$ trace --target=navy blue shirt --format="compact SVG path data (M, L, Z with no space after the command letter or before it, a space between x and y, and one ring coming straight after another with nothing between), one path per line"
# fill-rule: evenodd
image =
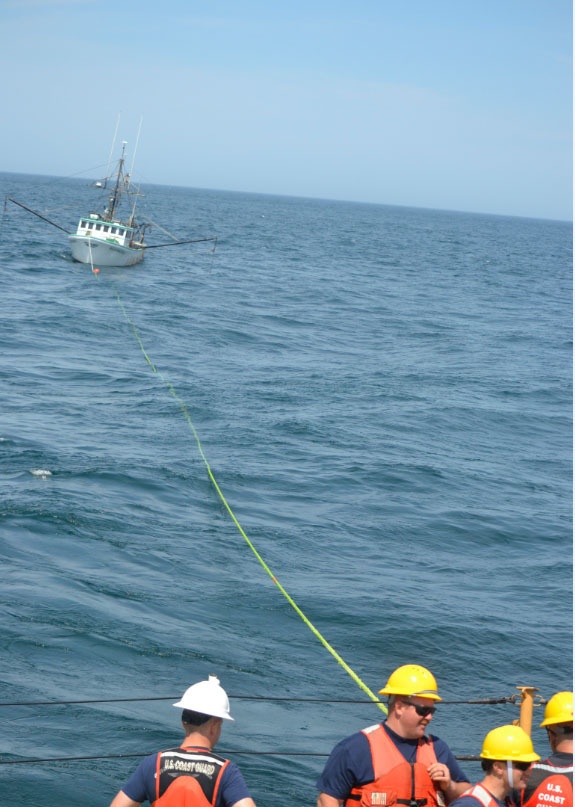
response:
M157 754L153 754L144 758L125 785L121 789L132 800L138 802L148 801L153 802L156 797L156 772ZM235 764L230 762L223 771L217 798L216 807L229 807L244 798L251 797L241 773Z
M352 789L374 781L374 772L369 741L366 735L360 731L341 741L334 748L317 783L319 791L338 799L345 800L349 795ZM468 780L445 742L433 735L429 735L438 761L447 765L453 782L467 782ZM415 762L419 740L406 739L399 736L384 723L383 726L386 732L407 762Z

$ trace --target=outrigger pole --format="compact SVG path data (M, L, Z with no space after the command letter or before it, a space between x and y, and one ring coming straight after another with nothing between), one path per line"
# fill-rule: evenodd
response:
M201 238L188 240L169 242L162 244L146 245L145 248L146 250L155 248L186 244L193 243L212 241L217 242L217 237L210 237L206 238Z
M34 210L19 202L12 197L6 196L5 199L5 206L6 202L10 201L43 220L55 227L67 233L69 233L67 229L52 221Z
M60 225L52 221L46 217L11 197L7 196L5 198L5 208L8 201L13 203L55 227L69 234L68 230ZM155 248L194 243L214 241L214 250L217 243L217 237L208 237L206 238L202 238L170 242L162 244L146 245L145 248L146 250Z

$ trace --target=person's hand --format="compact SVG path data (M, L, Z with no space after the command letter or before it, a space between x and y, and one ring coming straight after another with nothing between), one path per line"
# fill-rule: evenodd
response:
M436 782L443 791L446 791L449 787L451 783L451 775L448 766L443 763L437 762L429 766L428 773L433 782Z

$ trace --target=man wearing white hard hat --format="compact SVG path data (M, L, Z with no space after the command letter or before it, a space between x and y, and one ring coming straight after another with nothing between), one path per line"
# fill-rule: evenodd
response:
M182 724L186 735L181 746L154 754L145 758L113 800L110 807L136 807L146 800L155 807L249 807L256 807L241 773L235 764L214 753L213 749L220 737L223 720L231 720L228 697L216 676L209 676L208 681L202 681L188 688L181 699L174 706L182 709Z

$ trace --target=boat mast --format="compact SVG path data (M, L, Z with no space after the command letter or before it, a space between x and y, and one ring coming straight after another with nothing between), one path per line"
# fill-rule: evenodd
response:
M116 210L119 204L123 190L124 181L123 168L125 160L125 152L127 141L122 141L122 153L119 161L115 184L113 192L109 200L110 204L106 212L107 214L106 218L110 221L114 218Z

